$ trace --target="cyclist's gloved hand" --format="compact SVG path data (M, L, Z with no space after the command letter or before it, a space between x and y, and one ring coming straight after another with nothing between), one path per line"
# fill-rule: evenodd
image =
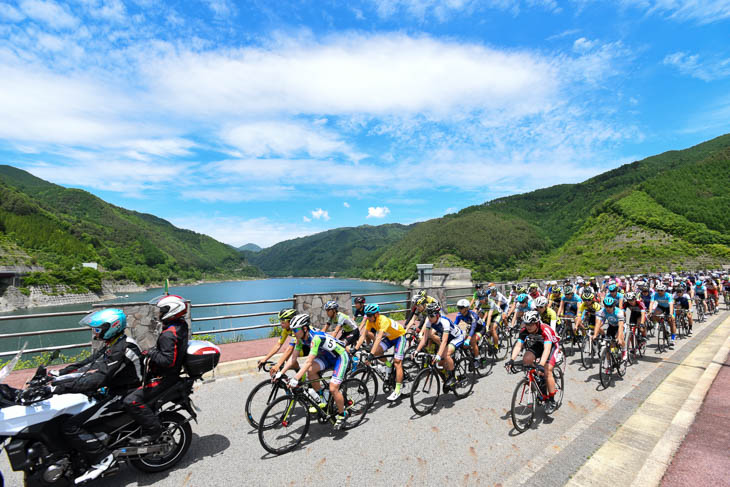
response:
M282 376L283 375L282 372L277 372L274 377L275 380L279 380Z
M466 339L468 340L465 340L464 345L467 347L471 346L470 345L470 339Z
M288 382L290 388L295 388L299 385L299 381L297 379L293 378L291 380L290 378L289 384Z
M442 357L438 354L437 353L434 357L434 362L438 362L442 360Z

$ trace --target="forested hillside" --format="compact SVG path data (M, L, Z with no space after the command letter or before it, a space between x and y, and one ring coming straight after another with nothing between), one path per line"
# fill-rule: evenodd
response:
M717 265L730 262L727 251L730 241L730 133L684 150L667 152L625 165L577 184L560 185L495 200L465 208L458 213L412 225L398 240L380 243L388 248L373 248L358 261L361 277L400 280L414 277L416 263L443 263L471 268L476 279L512 279L522 276L539 276L603 272L608 270L639 271L650 267L660 270L692 265ZM302 262L304 272L288 259L284 275L322 275L339 268L340 260L332 258ZM284 242L267 250L256 263L267 273L279 273L285 260L281 253L290 251L289 242ZM295 240L298 255L311 256L324 233ZM330 254L346 258L346 249L336 241L329 241Z
M85 191L65 188L37 178L26 172L10 166L0 166L0 235L4 244L2 257L6 264L21 263L18 256L25 255L24 262L45 267L49 272L28 276L26 284L64 283L92 289L99 288L102 275L92 269L80 269L81 262L97 262L108 272L105 277L132 280L139 283L160 282L164 279L199 279L205 277L240 277L260 275L258 269L247 264L244 257L235 249L204 235L175 227L168 222L152 215L134 212L109 204Z

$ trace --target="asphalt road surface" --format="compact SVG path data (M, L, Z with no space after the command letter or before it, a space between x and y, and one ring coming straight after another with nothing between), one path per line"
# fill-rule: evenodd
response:
M513 391L522 374L508 375L499 362L490 376L479 379L469 397L457 401L452 394L442 395L435 412L424 417L415 417L407 398L396 405L386 403L382 393L362 424L351 431L334 433L330 426L314 423L300 448L278 458L266 453L244 416L244 403L250 390L265 377L261 374L249 374L199 385L193 397L201 410L190 450L177 468L161 474L143 474L124 464L117 475L94 482L94 486L224 486L253 485L269 486L430 485L447 483L453 485L518 485L529 482L533 475L544 486L562 485L708 333L712 331L729 313L722 312L707 322L696 326L693 338L678 341L676 351L656 354L654 341L650 343L646 356L636 365L629 367L627 374L605 390L600 385L597 368L583 370L578 355L568 358L563 406L548 418L538 409L538 419L531 429L519 435L512 426L509 410ZM22 475L11 471L4 453L0 463L7 485L21 485Z

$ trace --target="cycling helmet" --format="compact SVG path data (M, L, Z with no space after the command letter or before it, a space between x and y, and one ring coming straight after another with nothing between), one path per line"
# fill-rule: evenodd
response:
M667 287L662 283L658 283L656 287L656 291L661 292L666 291Z
M530 283L528 288L531 290L533 289L537 289L538 287L537 283Z
M420 297L424 297L424 299L427 295L426 290L419 290L416 295Z
M616 284L613 284L609 285L608 288L607 288L609 292L614 292L618 290L618 286Z
M592 300L594 299L594 295L591 289L585 289L581 297L584 301Z
M284 321L289 320L296 314L296 310L291 308L284 308L279 312L278 317L280 321Z
M522 322L526 324L536 324L540 322L540 318L538 312L534 310L530 310L530 311L525 312L522 318Z
M121 309L109 308L94 312L84 317L78 324L90 327L97 338L107 341L109 341L121 335L126 327L127 322L125 313Z
M608 296L604 298L603 303L605 307L611 307L615 305L616 304L616 300L612 297Z
M426 309L428 316L434 316L439 314L441 310L441 308L438 303L432 302L433 303L429 303Z
M559 286L554 286L552 289L552 294L556 296L558 296L562 294L563 288Z
M329 300L331 301L327 301L324 308L326 310L335 310L335 311L339 309L339 306L337 302L333 300Z
M477 294L478 298L482 299L487 297L488 295L488 291L483 289L480 289Z
M355 304L356 303L365 303L365 297L361 296L359 296L354 299Z
M416 305L425 305L427 302L427 297L423 296L417 296L417 298L415 302Z
M159 310L159 319L164 323L184 316L187 311L187 306L182 297L175 295L163 295L150 300L149 304L156 306Z
M456 303L458 309L459 308L468 308L469 306L469 301L465 299L461 299Z
M310 326L310 318L309 314L298 314L291 319L290 325L291 331L295 331L305 326Z
M375 303L372 303L365 306L364 311L367 314L373 314L378 313L380 312L379 305Z
M628 300L628 301L637 299L637 296L635 292L627 292L625 296L626 300Z
M565 293L566 295L574 293L574 289L573 285L569 284L563 288L564 295Z
M699 280L698 279L695 283L695 286L698 287L698 288L703 286L703 282Z
M528 302L527 301L528 299L528 295L525 293L521 293L516 297L516 301L520 303Z
M527 288L523 285L517 285L516 292L518 294L526 294L527 290Z
M547 298L541 296L535 299L535 306L538 307L547 307L548 303L548 302Z
M492 291L493 292L497 290L497 288L496 284L492 282L487 285L488 290Z

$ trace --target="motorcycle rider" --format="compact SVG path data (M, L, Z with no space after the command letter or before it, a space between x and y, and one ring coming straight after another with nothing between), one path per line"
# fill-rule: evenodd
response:
M162 330L158 338L156 346L142 353L149 362L150 372L152 379L147 381L124 398L123 403L125 409L135 421L142 426L142 437L130 440L131 445L141 445L153 442L162 434L163 428L158 417L150 406L158 396L178 382L185 355L187 350L189 330L185 316L187 312L187 305L181 296L174 295L163 295L149 302L158 308L159 319L162 323Z
M84 455L91 466L89 470L75 480L77 484L97 478L115 464L115 459L99 437L84 430L83 425L110 399L119 394L125 394L131 389L140 385L143 379L142 364L142 354L136 342L124 333L126 326L126 316L121 309L103 309L86 316L79 323L91 328L96 338L104 341L104 345L87 359L59 370L58 375L63 375L74 372L84 372L82 376L75 380L70 380L48 388L52 394L77 393L95 393L105 386L109 390L107 395L90 408L68 419L61 427L62 433L68 440L70 445Z

